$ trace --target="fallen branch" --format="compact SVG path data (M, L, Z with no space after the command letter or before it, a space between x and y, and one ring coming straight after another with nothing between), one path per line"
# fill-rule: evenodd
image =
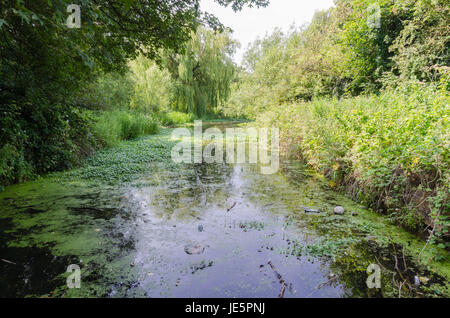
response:
M231 207L227 209L227 213L228 212L236 206L237 202L234 202L232 206Z
M407 278L404 277L398 266L398 260L396 252L395 246L393 243L394 252L395 264L395 268L403 282L401 285L402 286L406 283L410 291L412 288L412 287L409 282ZM404 258L404 253L403 256ZM405 265L406 267L406 264Z
M315 288L313 290L310 294L305 297L308 298L314 293L320 289L336 279L337 277L337 275L335 275L333 276L332 277L328 279L328 281L322 283Z
M405 260L404 245L402 248L402 252L404 267L404 271L406 272L408 268L407 267L406 260Z
M5 259L0 259L1 260L7 263L8 263L12 264L17 265L16 263L9 261Z
M287 286L285 282L283 282L279 297L279 298L283 298L284 296L284 294L286 286Z
M275 267L271 261L268 262L268 263L276 275L279 280L279 281L282 285L281 290L279 296L279 298L283 298L284 297L284 293L287 285L285 281L282 277L280 273L277 271Z
M274 271L277 276L277 277L280 281L280 283L284 282L283 278L282 278L281 274L279 274L271 261L268 262L268 263L271 267L273 271Z

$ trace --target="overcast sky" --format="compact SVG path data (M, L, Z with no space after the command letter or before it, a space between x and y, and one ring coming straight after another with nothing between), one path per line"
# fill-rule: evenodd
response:
M241 11L236 13L230 8L224 8L214 2L214 0L201 0L201 5L203 10L213 14L226 26L230 27L234 30L233 37L241 43L241 48L236 52L235 61L240 63L243 54L249 43L253 42L258 36L263 37L267 32L270 33L275 27L279 27L286 32L292 24L300 26L311 21L315 11L330 8L333 4L333 0L271 0L269 6L265 8L246 8Z

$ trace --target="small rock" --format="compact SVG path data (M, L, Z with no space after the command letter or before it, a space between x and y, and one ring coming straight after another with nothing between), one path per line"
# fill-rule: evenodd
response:
M419 286L420 285L420 281L418 276L414 276L414 282L416 286Z
M321 210L312 209L308 208L304 208L305 213L319 213L320 211Z
M199 244L189 244L185 246L184 250L187 254L191 255L196 254L200 254L204 252L205 247Z
M353 216L357 216L359 214L356 212L352 212L351 216L352 215Z
M201 232L203 231L203 225L199 225L198 227L198 231Z
M338 206L334 208L334 214L341 215L345 214L344 213L344 208L342 206Z

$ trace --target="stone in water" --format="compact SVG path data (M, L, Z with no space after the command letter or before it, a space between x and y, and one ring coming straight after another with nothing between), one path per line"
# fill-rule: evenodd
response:
M199 244L187 244L184 249L187 254L191 255L195 254L199 254L203 253L204 249L205 249L204 246L203 246Z
M344 214L344 208L342 206L338 206L334 208L334 213L338 215L340 215Z

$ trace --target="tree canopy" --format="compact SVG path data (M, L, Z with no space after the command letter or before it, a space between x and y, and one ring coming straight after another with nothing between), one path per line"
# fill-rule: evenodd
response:
M0 112L0 177L4 180L20 180L34 171L38 173L67 167L78 152L87 152L84 145L88 139L87 119L77 110L83 106L78 99L80 89L90 85L100 74L116 71L123 72L127 69L128 61L142 54L153 60L160 61L164 49L182 53L191 35L201 24L221 30L222 26L216 17L200 9L199 0L51 0L3 0L0 5ZM244 6L264 6L268 4L268 0L217 0L219 4L239 10ZM66 21L70 14L67 6L74 3L80 6L81 28L68 28Z
M202 28L192 35L192 39L186 44L185 52L182 54L176 54L172 52L167 53L165 61L165 65L171 73L175 83L175 99L174 104L176 110L184 112L191 113L201 116L208 112L210 113L221 103L226 101L230 92L230 85L234 75L235 66L232 60L232 56L238 43L232 39L227 31L220 33Z

